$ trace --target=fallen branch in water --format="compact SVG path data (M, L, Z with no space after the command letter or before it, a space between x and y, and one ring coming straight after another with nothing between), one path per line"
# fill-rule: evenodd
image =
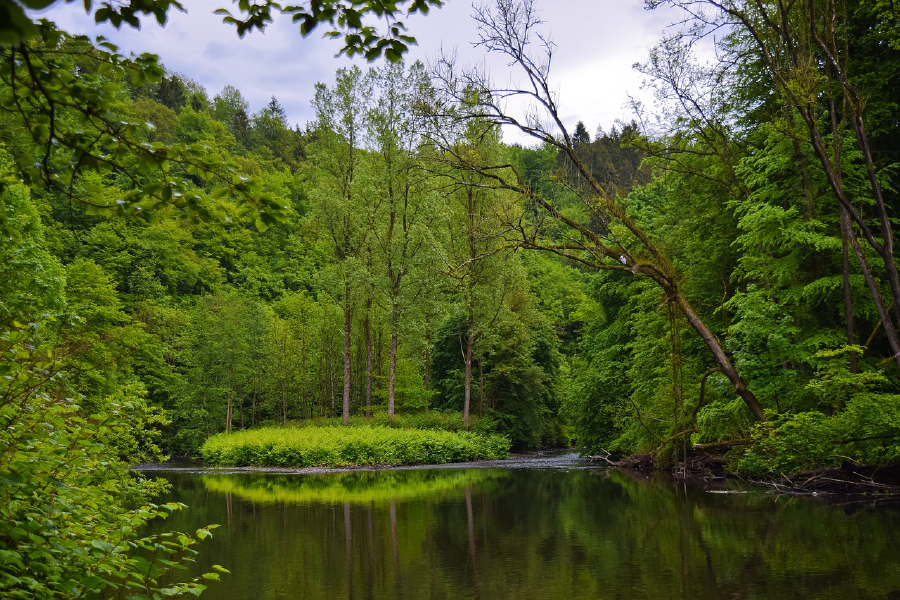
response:
M600 448L601 451L605 453L605 456L595 455L589 455L587 458L592 461L599 460L604 462L612 466L618 466L621 464L617 461L614 461L609 458L612 454L611 452L604 449Z
M734 440L715 442L693 444L694 449L709 449L731 447L753 444L753 440L749 438Z

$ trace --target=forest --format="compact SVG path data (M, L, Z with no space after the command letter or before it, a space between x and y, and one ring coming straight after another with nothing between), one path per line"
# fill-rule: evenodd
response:
M647 6L683 7L687 26L664 37L637 68L655 90L656 106L637 106L633 122L609 124L562 123L537 10L530 2L501 1L475 10L482 48L504 55L529 85L511 91L448 61L404 63L405 35L363 28L354 13L425 11L441 2L327 3L336 13L299 13L306 33L322 22L343 28L346 53L380 61L341 70L315 88L315 122L290 124L275 89L267 106L253 108L235 87L207 91L187 73L169 72L152 54L129 58L110 41L70 35L24 11L49 4L5 1L0 6L10 24L0 29L0 478L0 590L18 597L56 593L150 593L158 572L191 555L194 537L140 538L140 525L181 507L151 503L164 484L131 476L127 466L168 456L196 456L211 435L259 428L362 424L442 428L504 434L514 450L574 446L587 455L647 454L664 467L703 453L723 454L732 473L767 478L827 467L891 467L900 463L900 288L892 232L896 223L900 80L900 12L887 0L783 2L651 0ZM173 1L87 8L116 25L150 13L162 23ZM283 16L270 1L262 11L227 17L240 31ZM527 96L539 112L521 117L506 113L502 99L511 93ZM501 127L517 127L535 138L531 146L504 144ZM693 51L714 38L716 61L701 61ZM199 593L203 582L195 581L156 594ZM129 551L140 548L171 557L159 565Z

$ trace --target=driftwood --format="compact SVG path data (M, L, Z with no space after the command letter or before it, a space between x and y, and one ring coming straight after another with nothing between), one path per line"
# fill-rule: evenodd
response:
M777 492L785 494L814 495L825 494L842 497L862 494L873 497L881 497L896 498L900 493L900 468L895 467L880 469L863 467L858 469L842 468L833 468L797 473L792 478L782 475L781 479L771 480L751 480L753 483L774 488Z
M753 443L753 440L749 438L725 441L704 443L698 443L693 445L694 449L704 450L707 449L726 448L738 446L748 445Z

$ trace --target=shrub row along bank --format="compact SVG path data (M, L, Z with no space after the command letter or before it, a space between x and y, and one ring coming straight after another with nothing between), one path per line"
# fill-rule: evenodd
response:
M212 436L202 445L201 454L207 465L222 466L336 467L342 466L365 465L437 464L485 459L503 458L508 455L511 443L507 437L495 434L486 435L467 432L452 432L432 430L401 430L382 427L307 427L299 429L285 428L262 428Z

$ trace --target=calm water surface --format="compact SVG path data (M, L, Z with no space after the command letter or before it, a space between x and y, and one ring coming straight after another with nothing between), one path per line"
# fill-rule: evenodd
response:
M815 499L777 496L757 490L744 493L721 493L659 477L647 478L612 470L588 467L573 457L503 467L422 469L316 474L161 472L175 486L171 499L187 503L191 509L165 521L164 529L192 530L213 522L222 525L200 548L197 574L218 563L232 570L203 594L205 600L469 598L477 599L686 598L900 598L900 511L896 506L830 505Z

